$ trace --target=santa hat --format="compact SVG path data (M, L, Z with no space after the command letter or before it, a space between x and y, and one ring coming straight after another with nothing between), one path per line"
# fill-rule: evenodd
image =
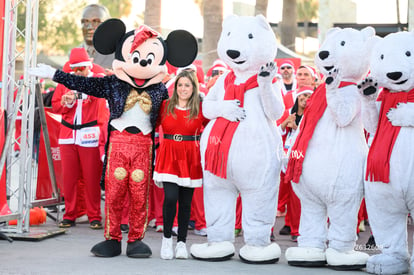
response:
M279 68L285 67L287 66L291 67L294 72L294 64L291 60L287 59L288 60L284 60L282 64L281 64Z
M308 86L304 86L299 89L298 90L296 93L296 97L300 96L299 95L308 93L309 94L313 94L314 91L312 87Z
M310 72L311 76L315 79L317 78L316 71L314 68L308 65L302 65L301 67L305 68Z
M185 67L179 67L176 72L176 75L180 74L182 71L187 70L191 70L195 72L197 72L197 67L195 66L197 65L191 64Z
M212 75L212 71L214 70L223 71L228 71L230 70L226 63L225 63L221 60L220 59L216 59L213 63L212 67L209 69L206 75L209 77Z
M86 49L82 48L73 48L70 54L69 62L69 66L72 68L77 67L88 66L88 67L92 66L92 63L86 51Z

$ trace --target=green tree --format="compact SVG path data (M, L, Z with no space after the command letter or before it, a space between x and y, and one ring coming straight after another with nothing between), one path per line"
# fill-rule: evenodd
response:
M299 21L303 21L304 23L304 37L308 36L308 23L314 19L316 19L318 15L319 1L317 0L297 0L297 17Z
M128 16L131 14L132 8L132 0L100 0L100 4L106 6L108 9L112 18L120 18L124 16Z

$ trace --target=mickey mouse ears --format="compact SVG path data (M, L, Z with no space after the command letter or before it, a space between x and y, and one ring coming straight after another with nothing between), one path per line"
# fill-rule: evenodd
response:
M93 44L96 50L100 53L106 55L113 53L116 49L119 39L125 34L126 30L126 26L122 21L118 19L113 18L107 20L98 26L98 27L95 31L93 38Z
M166 45L165 51L167 55L167 61L172 65L176 67L185 67L192 63L196 58L198 51L198 44L196 39L190 32L183 30L175 30L170 33L164 41ZM126 30L125 24L119 19L112 18L107 20L98 26L94 34L93 41L94 47L99 53L107 55L115 52L120 43L122 43Z
M195 59L197 55L198 51L198 44L196 38L192 34L187 31L183 30L175 30L170 33L165 41L167 45L167 59L169 63L176 67L185 67L191 64Z

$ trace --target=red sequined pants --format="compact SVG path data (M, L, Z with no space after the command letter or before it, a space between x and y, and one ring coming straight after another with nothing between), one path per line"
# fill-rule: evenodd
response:
M126 132L112 131L110 137L110 141L107 154L108 155L107 168L105 174L105 238L108 239L122 240L122 234L120 228L122 213L127 192L129 195L129 223L130 227L128 237L128 242L143 239L148 221L148 206L152 156L152 140L150 135L136 134L131 134Z

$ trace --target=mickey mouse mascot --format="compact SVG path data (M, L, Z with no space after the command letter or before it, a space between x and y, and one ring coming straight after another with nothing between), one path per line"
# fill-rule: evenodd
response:
M108 138L106 146L106 156L101 183L104 182L106 191L105 212L105 241L96 244L90 251L95 255L101 257L113 257L121 254L121 244L122 234L120 228L123 201L127 192L130 199L129 219L130 227L126 256L136 258L146 258L151 256L152 252L148 245L142 242L148 222L148 202L152 163L152 135L162 101L168 98L168 92L162 81L167 72L166 61L177 67L183 67L192 63L197 55L197 42L194 36L185 30L178 30L171 32L165 40L156 32L147 26L142 25L137 29L126 33L126 27L120 19L109 19L100 25L96 31L93 40L96 50L102 54L110 54L115 52L115 59L112 66L114 74L101 78L90 78L72 75L43 64L29 70L29 74L45 78L51 78L56 82L60 83L71 89L97 97L105 98L109 104L110 116L108 127Z

